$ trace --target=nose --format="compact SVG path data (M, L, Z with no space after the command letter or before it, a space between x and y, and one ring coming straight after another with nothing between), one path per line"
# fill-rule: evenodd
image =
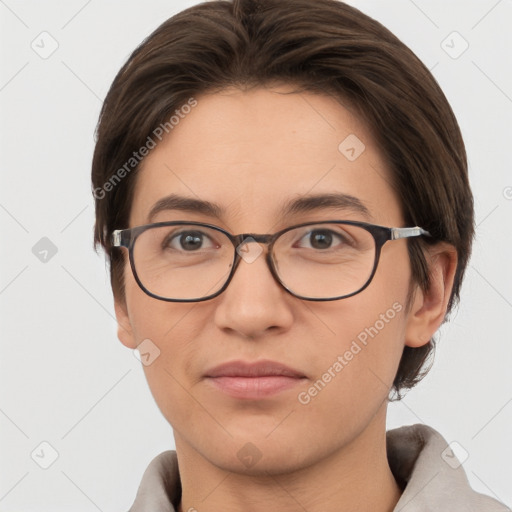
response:
M215 323L220 329L241 335L245 338L258 339L272 331L276 333L283 332L290 328L293 322L293 315L291 307L291 301L298 300L286 292L274 278L268 266L265 256L269 247L252 241L247 241L236 249L241 258L233 276L226 290L214 300L218 301L215 314Z

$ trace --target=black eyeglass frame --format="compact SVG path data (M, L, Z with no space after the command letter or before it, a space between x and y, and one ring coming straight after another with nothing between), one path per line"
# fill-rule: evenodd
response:
M267 265L273 277L280 286L293 296L302 300L315 301L327 301L340 300L356 295L369 286L376 272L383 246L386 242L404 238L423 236L432 236L429 232L418 226L398 228L381 226L359 221L351 221L337 220L335 221L312 221L287 227L273 234L262 234L248 233L233 235L224 229L212 224L190 221L173 221L154 223L121 230L112 231L111 242L114 247L123 247L128 249L130 265L135 279L140 288L150 297L167 302L200 302L213 299L226 290L242 258L236 249L244 242L250 238L259 243L268 245L266 256ZM357 290L349 294L331 298L314 298L298 295L288 288L281 280L274 265L273 256L273 247L278 238L287 232L304 226L324 224L337 224L357 226L363 228L371 234L375 241L375 253L373 269L365 284ZM147 230L159 227L173 226L174 225L186 225L204 227L215 230L222 233L230 240L234 247L234 257L230 273L222 287L215 293L201 298L189 299L173 299L153 294L143 285L137 273L133 253L133 248L138 237Z

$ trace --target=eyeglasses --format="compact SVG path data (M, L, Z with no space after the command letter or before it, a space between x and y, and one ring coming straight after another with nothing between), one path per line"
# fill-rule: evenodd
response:
M136 282L145 293L156 299L172 302L197 302L211 299L222 293L228 286L241 260L251 263L264 251L259 244L268 244L266 260L272 276L290 294L301 299L313 301L327 301L343 299L359 293L369 285L376 271L382 246L388 241L431 234L420 227L391 228L355 221L341 221L309 222L289 227L274 234L241 234L236 236L217 226L198 222L173 221L156 223L112 232L112 243L114 247L124 247L128 249L131 268Z

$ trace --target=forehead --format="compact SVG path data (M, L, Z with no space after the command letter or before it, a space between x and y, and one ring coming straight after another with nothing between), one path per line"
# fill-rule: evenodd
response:
M217 205L222 211L220 221L235 229L234 224L243 224L243 229L255 232L282 220L284 209L295 200L315 195L342 194L358 200L369 211L369 219L382 224L400 222L400 206L390 182L390 175L376 146L365 126L351 110L332 97L303 92L295 93L287 86L270 89L256 89L249 91L230 89L214 94L202 95L196 98L197 103L150 152L143 162L138 174L131 214L130 225L138 225L150 222L150 212L170 194ZM204 218L205 212L199 208L188 213L185 219L192 219L191 215ZM352 208L344 217L355 218L363 211ZM291 211L290 218L305 211Z

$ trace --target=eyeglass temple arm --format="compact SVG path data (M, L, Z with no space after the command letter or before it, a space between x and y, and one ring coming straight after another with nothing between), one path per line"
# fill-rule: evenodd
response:
M391 228L391 240L394 240L404 238L415 237L423 235L430 236L432 235L429 232L420 227L416 226L417 227L397 228Z

